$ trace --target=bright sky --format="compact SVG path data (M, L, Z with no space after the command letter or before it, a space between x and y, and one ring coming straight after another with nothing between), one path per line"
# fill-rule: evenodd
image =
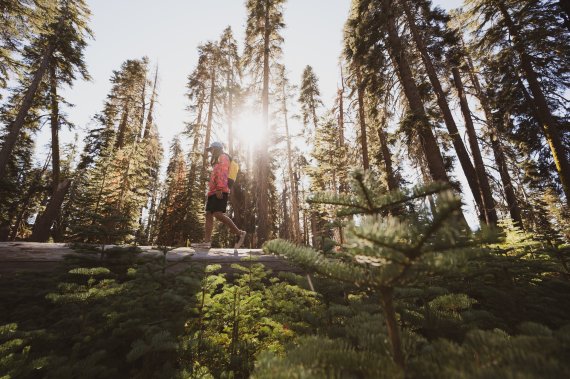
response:
M183 131L183 124L187 119L185 91L186 78L196 64L197 58L196 46L208 40L217 40L225 27L231 26L238 41L242 44L246 19L245 0L121 0L117 1L99 0L87 0L93 13L91 24L95 37L86 50L85 55L88 67L93 80L89 82L77 82L72 89L66 91L66 99L76 106L68 111L71 120L82 130L87 128L93 115L100 111L110 87L109 80L113 70L118 69L124 60L149 56L152 65L159 63L159 104L155 119L166 148L173 136ZM342 43L342 30L349 10L350 0L289 0L285 7L284 62L290 73L289 78L294 85L299 83L302 71L307 64L312 65L319 78L321 90L325 104L330 105L335 95L339 77L338 64ZM435 4L448 8L458 7L462 0L434 0ZM39 146L49 143L49 134L46 130L41 133ZM64 134L64 139L68 141L72 138L73 132ZM83 132L79 131L81 139Z

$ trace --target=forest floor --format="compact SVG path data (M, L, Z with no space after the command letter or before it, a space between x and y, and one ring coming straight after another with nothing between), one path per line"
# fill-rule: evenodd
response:
M50 271L57 267L68 258L78 257L91 258L95 260L101 259L100 254L86 253L83 248L76 248L72 245L60 243L10 242L0 242L0 273L28 271ZM166 252L166 261L169 265L170 270L177 271L192 263L196 263L230 265L236 263L247 264L248 261L262 263L269 268L278 271L292 271L296 270L281 258L271 255L265 255L261 249L223 249L213 248L208 250L180 247ZM151 259L163 256L163 252L151 246L137 246L141 258ZM106 245L105 251L110 250L107 254L113 254L114 245ZM92 246L100 251L100 246Z

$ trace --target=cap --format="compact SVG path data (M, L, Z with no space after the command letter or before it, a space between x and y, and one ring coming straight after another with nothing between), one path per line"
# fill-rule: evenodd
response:
M210 151L213 149L218 148L223 150L223 144L220 142L212 142L208 148L205 150Z

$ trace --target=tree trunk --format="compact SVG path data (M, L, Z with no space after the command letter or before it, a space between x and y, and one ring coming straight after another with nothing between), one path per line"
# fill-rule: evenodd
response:
M338 132L338 144L342 154L343 160L346 159L345 144L345 133L344 100L344 95L345 89L344 84L344 80L341 68L341 75L342 87L338 91L338 105L339 109L338 124L339 131ZM348 191L349 184L348 186L347 178L345 173L340 173L339 184L338 192L343 193Z
M436 95L438 105L442 113L443 118L453 144L456 153L461 166L480 213L481 218L485 220L489 218L486 214L485 210L493 207L485 203L483 195L476 171L472 163L467 150L460 135L457 125L454 119L437 73L424 41L424 37L419 32L416 25L416 19L409 6L408 0L402 2L415 45L420 53L420 54L430 81Z
M363 88L361 74L359 69L357 69L357 92L359 117L360 131L360 138L362 154L362 161L364 170L368 170L370 168L369 159L368 149L367 132L365 115L364 94L365 89Z
M488 125L490 141L496 164L499 172L509 211L511 218L516 225L523 229L521 212L507 164L506 158L504 152L504 147L501 141L502 137L502 129L497 126L496 121L493 116L489 102L486 96L483 92L480 82L478 78L471 58L467 55L467 65L471 81L474 87L476 96L481 104Z
M55 43L51 42L47 47L41 60L38 68L35 72L31 84L27 89L15 119L10 125L8 129L9 131L4 140L4 142L0 151L0 178L4 178L6 174L7 164L18 139L20 132L24 125L25 120L32 105L38 88L46 72L50 66L55 48Z
M419 128L418 132L420 142L432 180L449 183L450 182L447 174L442 156L436 139L430 126L417 84L416 84L402 44L401 38L398 33L394 16L393 0L383 0L384 9L388 15L387 19L389 50L409 104L410 109Z
M400 334L400 329L396 318L396 314L393 303L393 288L385 287L381 287L379 291L380 293L382 305L384 309L384 313L387 331L392 349L392 356L394 361L400 368L405 369L405 362Z
M257 187L258 188L257 203L257 227L258 245L263 244L269 237L270 230L268 182L270 171L269 167L268 144L270 138L269 134L269 94L270 56L270 9L270 0L265 0L264 29L263 76L262 99L262 129L263 137L259 147Z
M115 149L120 149L124 146L125 142L126 129L127 127L129 113L129 109L130 105L128 100L126 100L124 106L123 112L120 123L119 124L116 142L115 145Z
M43 214L36 220L30 240L36 242L47 242L50 236L50 231L54 221L61 210L61 206L64 200L71 183L71 179L66 179L59 184L57 190L52 196Z
M149 106L149 110L147 115L146 122L143 133L143 140L146 140L149 136L152 128L154 107L156 96L156 91L158 75L158 67L157 67L155 72L155 76L154 80L152 93L150 102Z
M209 105L207 117L204 146L205 149L209 148L211 135L211 130L213 122L213 117L215 97L215 87L216 73L213 67L211 73L210 94ZM202 165L200 179L200 196L205 195L206 181L206 173L208 165L208 151L204 150L202 158Z
M284 84L282 87L282 105L286 136L287 148L287 154L288 176L290 187L291 201L293 221L292 233L294 242L300 243L300 237L301 233L300 230L299 209L298 198L294 191L295 183L293 171L292 154L291 139L289 131L288 117L287 98L285 86Z
M57 96L57 87L56 68L54 62L50 66L50 91L51 113L50 123L51 129L52 170L52 195L56 194L60 180L60 165L59 134L59 105Z
M397 190L399 187L392 165L391 156L387 140L385 128L386 126L386 116L383 116L379 126L377 130L378 135L380 144L380 150L382 157L382 162L384 166L384 170L386 174L388 189L391 191Z
M485 168L474 125L460 73L458 67L452 67L453 78L460 102L460 107L465 121L465 125L469 140L471 151L474 159L478 182L481 190L484 209L484 213L486 217L486 224L496 226L498 220L494 201L487 174Z
M227 77L228 97L228 149L229 153L232 158L234 153L233 146L233 95L234 85L232 75L233 77L233 72L229 72Z
M520 39L519 27L514 23L504 3L498 2L497 5L504 19L510 34L512 36L515 49L519 55L521 67L534 99L533 99L538 115L540 124L550 148L551 152L566 198L566 203L570 205L570 164L560 134L556 120L551 112L545 95L541 87L530 57L526 52L523 43Z

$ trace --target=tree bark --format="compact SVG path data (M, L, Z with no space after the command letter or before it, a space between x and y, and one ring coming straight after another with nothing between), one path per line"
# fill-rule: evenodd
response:
M116 142L115 145L115 149L120 149L124 146L124 142L125 138L127 125L129 114L129 109L130 105L128 100L125 102L123 111L120 123L119 124Z
M282 107L285 127L287 147L287 155L288 175L290 187L291 200L293 220L293 226L292 231L293 237L293 241L300 244L300 237L301 233L300 230L299 209L298 198L295 192L295 183L293 171L291 138L290 137L288 119L287 96L285 84L282 87Z
M388 40L390 53L404 90L405 95L408 101L410 109L419 128L418 133L420 142L432 180L449 183L450 181L446 171L443 159L436 139L430 126L417 84L416 84L402 44L401 38L397 32L396 23L393 12L394 11L393 0L382 0L387 16Z
M338 111L339 109L338 124L339 131L338 134L338 144L341 151L343 155L343 159L345 159L345 128L344 105L344 95L345 91L344 78L342 72L342 66L341 68L341 87L338 91ZM349 186L347 180L346 174L342 173L339 179L339 186L338 190L340 193L344 193L348 191ZM342 230L341 233L342 236Z
M50 235L50 231L54 221L61 209L61 207L71 183L71 179L66 179L59 184L57 190L51 197L49 202L43 214L36 220L30 240L36 242L47 242Z
M490 204L486 204L476 170L473 166L467 150L460 135L457 125L454 119L440 81L424 41L424 37L420 33L416 25L416 19L409 6L408 0L402 2L414 42L420 54L430 81L436 95L438 105L442 113L443 119L453 143L454 148L463 171L480 213L481 219L486 220L489 224L489 218L486 213L486 209L493 208Z
M149 136L152 128L154 107L156 96L156 91L158 75L158 67L157 67L155 72L155 76L154 80L152 93L145 125L143 135L143 140L146 140Z
M496 226L498 220L494 201L487 174L485 168L476 133L475 128L468 103L459 69L460 68L454 67L452 69L453 78L460 102L460 106L464 119L472 154L474 159L478 182L481 190L483 205L484 207L483 212L486 218L486 224Z
M231 69L231 60L230 63L230 71L227 77L228 99L228 149L229 153L232 158L234 153L233 146L234 142L233 141L233 93L234 89L233 76L233 72Z
M502 137L502 128L498 127L492 113L489 101L483 91L480 82L478 78L471 58L468 55L466 59L471 81L475 90L475 93L480 102L487 122L492 150L499 173L505 194L505 197L511 218L516 225L523 229L523 223L520 209L510 174L508 168L506 158L504 152L504 147L501 141Z
M393 303L393 288L385 287L381 287L379 291L380 293L385 319L388 335L392 349L392 356L394 361L400 368L405 369L405 362L400 334L400 329L396 318L396 314Z
M379 126L377 130L378 135L380 144L380 150L382 157L382 162L384 166L384 170L386 174L388 189L391 191L397 190L399 187L392 165L391 156L389 148L385 129L386 125L386 116L383 116Z
M211 71L210 90L210 94L208 112L207 116L205 136L204 147L206 149L209 147L211 135L211 130L213 122L213 118L215 97L215 88L216 72L213 66ZM200 179L200 195L205 195L206 181L206 173L208 165L208 151L204 150L202 158L202 165Z
M550 147L551 152L566 198L566 203L570 206L570 163L568 159L566 150L563 144L558 127L557 123L550 109L545 95L542 89L537 75L534 70L531 58L526 52L520 34L518 26L514 23L504 3L498 2L497 5L504 19L510 34L512 38L515 49L519 55L521 67L529 86L538 115L539 121L547 141Z
M368 145L367 136L366 120L365 115L364 92L365 91L363 87L362 82L361 74L359 69L357 69L356 78L357 76L357 93L359 117L360 131L360 138L362 154L362 161L364 170L369 170L370 166L369 161Z
M59 136L59 106L57 90L57 83L55 62L50 63L50 92L51 114L50 120L51 132L52 168L52 197L57 192L60 180L60 159Z
M0 153L0 178L4 178L6 174L7 165L14 148L18 139L20 132L23 127L29 111L32 106L38 88L45 74L48 69L53 58L53 54L56 46L53 40L47 47L41 60L38 68L35 72L31 84L27 89L15 119L10 125L8 129L8 133L5 138Z
M268 147L269 137L269 93L270 55L270 0L266 0L264 14L264 40L263 63L262 109L262 129L263 137L259 147L257 186L258 190L257 199L257 237L258 245L262 244L269 238L270 228L268 183L270 171L269 166Z

